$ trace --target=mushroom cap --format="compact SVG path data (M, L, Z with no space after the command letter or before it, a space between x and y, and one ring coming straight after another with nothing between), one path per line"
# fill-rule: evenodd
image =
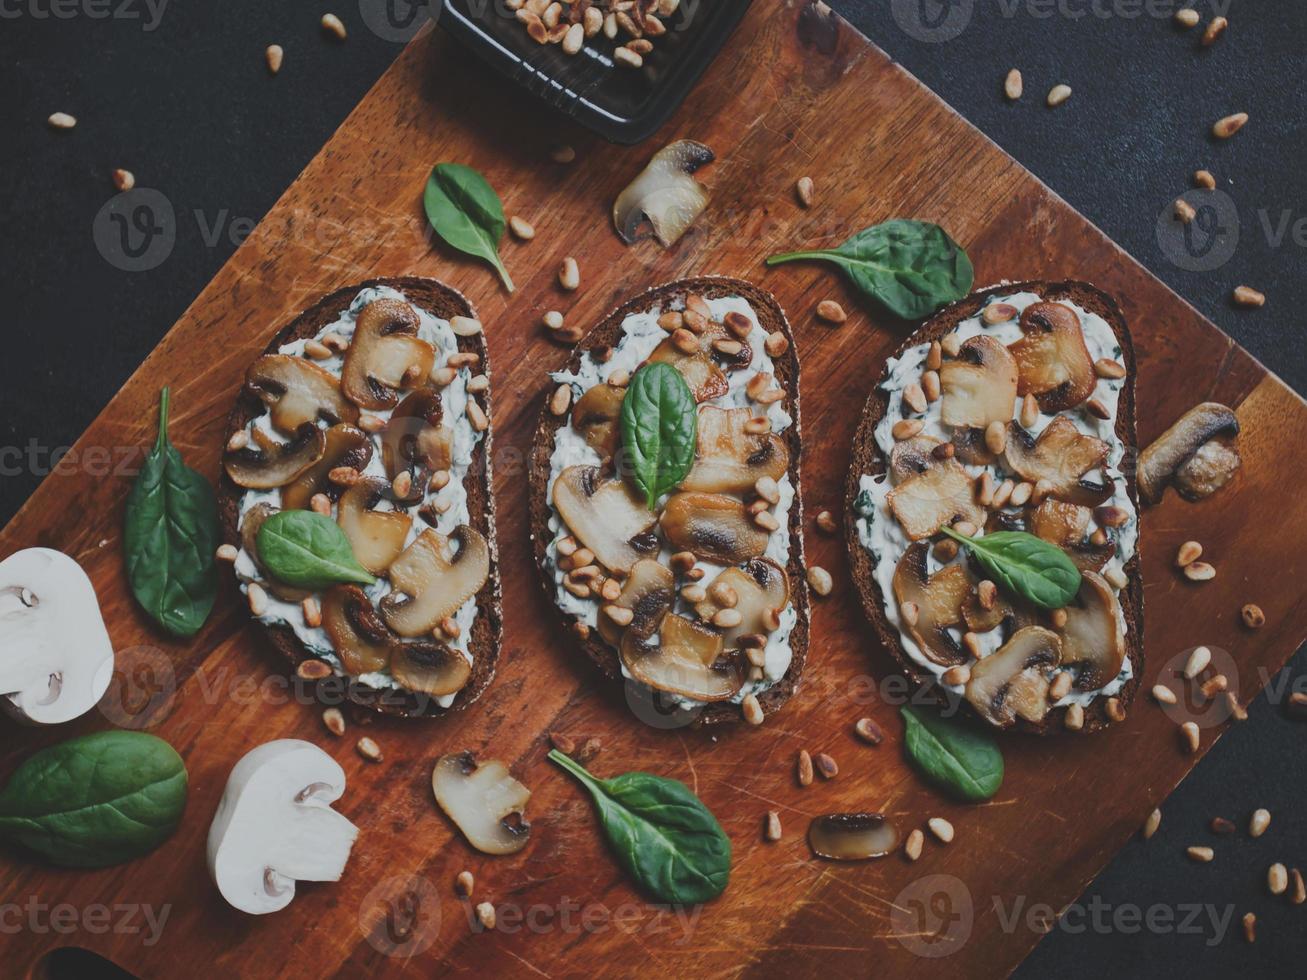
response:
M887 495L886 499L891 511L911 540L916 541L932 537L942 526L958 520L966 520L979 526L986 522L986 509L976 501L975 484L963 466L953 459L947 459L895 486Z
M892 587L900 609L909 602L917 606L917 620L913 625L903 620L903 627L917 644L924 656L942 667L965 663L967 656L948 630L963 622L963 605L972 593L972 579L963 564L955 563L941 568L932 577L927 574L927 544L923 541L911 543L900 559L895 570Z
M699 407L696 454L691 471L680 484L680 490L712 493L745 494L752 492L759 479L765 477L778 481L784 477L789 468L789 452L785 440L773 433L749 433L744 428L754 414L749 408L724 409L707 405Z
M593 466L572 466L562 471L551 487L553 502L570 533L594 554L598 563L611 572L625 576L639 559L657 554L657 543L648 532L654 527L656 516L647 509L643 500L620 478L602 478L600 468Z
M484 536L468 525L458 525L447 539L432 529L424 530L389 566L388 575L395 590L382 598L380 605L381 614L387 625L401 636L412 637L427 634L445 618L452 617L467 600L476 595L488 579L490 563L489 546ZM457 551L450 555L449 541L458 545Z
M813 819L809 827L809 843L816 856L843 861L863 860L886 856L894 850L898 842L897 828L881 813L827 813Z
M1033 723L1041 721L1049 709L1048 691L1050 684L1049 671L1063 660L1061 639L1050 630L1037 626L1028 626L1016 631L1001 648L973 663L963 695L981 717L997 727L1004 728L1013 725L1018 717Z
M1098 382L1078 315L1068 305L1050 301L1032 303L1022 313L1019 324L1024 335L1008 347L1019 367L1017 396L1034 395L1043 412L1051 414L1073 408L1091 396Z
M252 364L246 374L246 387L268 406L272 424L283 433L293 434L306 424L352 422L358 421L359 409L345 398L336 375L303 358L282 354L265 354Z
M724 565L738 564L764 554L770 534L754 523L745 504L737 498L720 494L689 492L677 492L668 499L659 520L663 534L674 551L690 551L701 559Z
M708 203L708 193L691 175L715 159L712 150L704 144L688 139L681 139L673 142L659 150L636 178L621 191L613 206L612 217L615 229L624 242L631 244L640 238L639 227L644 218L648 219L660 243L666 248L674 244Z
M19 550L0 563L0 696L0 705L20 721L38 724L59 724L76 718L92 708L106 691L114 668L114 653L91 580L76 561L61 552L44 548Z
M361 471L366 468L373 455L372 441L364 432L352 425L344 423L332 426L325 431L323 453L320 459L283 487L281 493L282 508L289 510L309 509L313 495L322 492L334 500L340 495L342 488L329 480L330 471L338 467L348 467Z
M391 484L380 477L365 477L346 491L341 497L337 510L337 522L348 539L355 557L362 566L374 575L382 575L403 551L412 523L410 516L402 511L381 511L373 509L378 503L391 497Z
M1111 449L1105 441L1080 431L1066 415L1059 415L1050 422L1036 438L1015 422L1010 423L1004 458L1010 469L1032 484L1046 479L1051 486L1050 494L1058 499L1088 507L1097 506L1112 496L1116 485L1111 478L1098 482L1085 478L1085 474L1104 466Z
M246 446L237 450L228 450L224 453L223 464L228 475L237 485L249 489L274 489L289 484L323 458L326 451L325 431L308 422L286 443L269 443L267 447Z
M399 400L398 391L425 383L435 362L435 347L417 336L419 324L418 314L408 302L396 299L379 299L368 304L358 314L353 337L343 363L340 384L345 397L363 409L380 410L394 408Z
M435 765L432 777L432 787L437 802L473 846L484 853L499 855L516 853L526 846L530 837L530 824L525 820L524 811L531 795L530 790L512 777L504 763L496 759L479 763L470 751L441 756Z
M1140 454L1137 472L1137 482L1140 495L1148 504L1160 503L1166 488L1177 473L1205 444L1218 439L1233 440L1240 431L1238 419L1227 406L1214 402L1204 402L1189 410ZM1225 469L1232 461L1237 465L1237 452L1232 460L1225 455ZM1230 470L1217 486L1222 485L1234 471Z
M941 420L948 425L983 429L994 421L1006 422L1012 419L1018 383L1018 370L1016 362L1007 348L991 335L979 334L963 342L956 359L947 360L940 368L941 400Z

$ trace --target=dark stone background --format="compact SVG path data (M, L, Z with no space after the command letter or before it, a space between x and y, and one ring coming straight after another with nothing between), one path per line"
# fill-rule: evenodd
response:
M0 171L4 178L0 264L4 285L0 434L0 520L10 517L43 476L50 450L73 442L394 58L400 46L369 31L356 0L331 5L243 0L165 5L157 23L143 0L0 0ZM1303 84L1307 5L1197 0L1205 22L1219 4L1233 25L1210 50L1171 25L1172 0L951 0L962 33L948 41L922 41L916 10L939 11L936 0L831 0L835 8L1297 389L1307 388L1307 357L1299 340L1299 312L1307 301L1307 234L1292 225L1307 218ZM1164 806L1163 828L1151 842L1131 841L1021 969L1023 977L1214 976L1236 973L1303 975L1307 910L1267 895L1264 869L1275 860L1307 867L1307 760L1303 729L1263 696ZM134 171L140 185L161 189L176 205L179 231L172 255L153 271L126 274L102 259L92 240L92 221L113 192L108 173L118 165ZM1222 267L1200 273L1157 240L1157 220L1200 165L1214 172L1237 210L1238 244ZM1261 839L1211 837L1206 824L1217 814L1240 822L1259 804L1273 811L1272 829ZM1240 109L1253 116L1243 133L1223 144L1207 135L1214 119ZM1228 297L1239 282L1255 286L1269 297L1262 311L1237 310ZM316 22L332 6L351 30L344 46L322 36ZM1012 65L1025 74L1026 98L1012 106L1001 97L1001 80ZM286 67L274 81L263 68L263 48L275 40L286 48ZM1220 857L1207 867L1187 862L1182 849L1191 843L1214 843ZM1042 97L1059 80L1075 89L1071 102L1052 112ZM1183 929L1191 903L1229 917L1224 933L1212 927L1206 913ZM58 109L79 117L75 131L52 132L44 119ZM1259 917L1259 940L1249 948L1238 921L1250 909ZM1084 800L1088 820L1097 801Z

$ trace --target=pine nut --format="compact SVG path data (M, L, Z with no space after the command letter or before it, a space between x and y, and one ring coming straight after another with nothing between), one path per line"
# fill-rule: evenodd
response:
M340 709L336 707L328 707L323 711L322 718L324 724L330 733L337 737L342 736L346 728L345 719Z
M1023 93L1023 82L1022 75L1019 69L1013 67L1008 73L1004 81L1004 92L1009 101L1014 101L1020 99Z
M552 414L556 416L563 416L568 412L572 397L572 390L569 384L564 383L559 385L550 398L549 407Z
M880 745L883 741L884 737L882 729L878 726L874 720L867 716L858 720L854 727L858 737L870 745Z
M584 43L585 31L584 25L579 21L569 26L561 44L561 48L565 54L574 55L579 52Z
M49 126L56 129L65 130L69 130L75 127L77 123L77 119L68 113L60 112L55 112L49 116L47 121Z
M948 686L963 686L969 681L971 672L969 668L964 665L955 665L945 670L940 676L941 682Z
M833 757L825 753L819 753L815 758L816 771L826 780L835 778L838 774L839 770L838 766Z
M567 144L556 144L550 148L549 156L553 162L561 164L570 164L577 158L574 148ZM559 16L561 12L561 4L551 3L546 8L540 18L546 27L551 28L557 26Z
M383 758L382 750L376 741L370 737L364 736L359 739L356 745L357 752L366 760L370 762L380 762Z
M1189 754L1193 754L1197 752L1200 745L1200 733L1197 725L1193 722L1186 722L1181 726L1181 730L1185 745Z
M1183 673L1186 679L1193 680L1211 664L1211 650L1204 646L1197 646L1191 653L1184 668Z
M322 16L320 23L323 29L340 41L344 41L348 35L345 26L339 17L333 13L327 13Z
M813 566L808 569L807 579L810 586L820 597L829 595L833 588L833 579L829 572L819 566Z
M1053 625L1056 629L1064 629L1068 620L1068 615L1066 609L1061 608L1053 611L1050 615L1051 621Z
M407 498L412 488L412 473L406 470L397 474L392 482L392 489L396 497L401 499Z
M1241 285L1236 287L1233 292L1233 299L1237 305L1249 308L1258 308L1264 306L1266 299L1264 294L1248 286Z
M921 830L914 828L909 834L904 843L904 854L909 860L914 862L920 858L924 844L924 835Z
M326 494L320 493L315 493L310 500L310 509L314 512L326 516L330 516L332 511L332 501Z
M1224 695L1224 699L1228 713L1231 719L1236 722L1246 721L1248 716L1246 710L1239 704L1238 700L1233 693L1227 691Z
M317 598L310 596L303 599L301 605L302 613L307 627L316 629L321 626L322 622L321 608Z
M1077 703L1072 703L1067 709L1064 718L1064 725L1069 730L1078 731L1083 729L1084 721L1084 711L1082 706Z
M1184 566L1184 576L1191 581L1199 582L1208 581L1214 578L1216 574L1215 568L1209 563L1200 561L1196 561Z
M801 176L795 184L796 195L801 205L805 208L809 208L813 200L814 184L812 179L807 176Z
M1177 567L1183 568L1197 560L1203 554L1203 549L1200 543L1193 541L1186 541L1180 547L1177 552L1176 563Z
M1051 108L1059 106L1066 102L1070 97L1072 93L1071 87L1065 84L1057 84L1049 92L1047 98L1047 105Z
M833 534L837 532L838 528L837 522L829 510L822 510L817 514L815 522L818 529L824 533L829 534Z
M941 384L938 372L934 370L928 370L922 374L921 387L926 398L927 402L932 403L938 400L941 396Z
M135 187L136 181L134 174L130 171L120 168L115 168L111 174L111 178L116 190L123 192L130 191Z
M1256 915L1252 912L1246 912L1242 918L1242 924L1245 940L1250 944L1255 943L1256 937Z
M1222 16L1217 16L1212 19L1207 26L1202 37L1201 42L1202 46L1207 47L1214 43L1225 31L1228 26L1228 19Z
M481 902L476 907L476 913L477 919L483 930L494 930L496 923L496 913L494 905L489 902Z
M718 610L712 617L711 623L715 626L722 629L730 629L741 625L743 618L742 614L739 610L732 608L724 608Z
M1281 895L1288 889L1288 871L1284 864L1277 862L1269 867L1267 874L1267 886L1272 895Z
M800 750L797 757L796 768L796 774L799 785L805 787L811 785L814 776L813 765L811 757L807 750Z
M1009 479L1004 479L995 490L992 506L996 509L1001 509L1007 506L1015 486L1014 482Z
M743 717L748 724L756 726L761 724L764 719L764 714L758 699L755 695L751 693L744 698L741 705Z
M764 511L754 515L753 520L756 526L771 533L779 530L780 525L777 519L770 512Z
M1200 20L1200 15L1197 10L1190 8L1184 8L1176 11L1174 15L1174 20L1180 27L1188 29L1197 25Z
M1212 132L1215 137L1221 139L1227 139L1239 132L1248 121L1249 117L1247 113L1240 112L1223 117L1213 125Z
M767 812L765 820L764 837L768 842L775 842L780 840L782 835L782 828L779 813L773 810Z
M467 898L472 895L474 888L474 876L470 871L464 870L459 873L455 881L455 891L458 896Z
M1213 818L1210 824L1210 828L1212 832L1223 836L1233 834L1237 829L1234 823L1227 819L1218 816Z
M937 371L942 365L942 346L940 341L932 341L929 348L925 363L927 370Z
M247 587L247 600L251 613L256 617L261 616L267 611L268 599L266 592L259 584L251 582Z
M1101 378L1110 379L1114 380L1124 378L1127 372L1125 367L1121 364L1113 359L1103 358L1095 362L1094 366L1096 374Z
M955 833L954 827L947 819L939 817L932 817L927 822L927 826L935 837L941 842L945 844L951 843L954 839Z
M995 489L994 477L987 469L977 478L976 487L977 502L987 508L993 505Z
M532 224L519 216L515 215L509 219L509 228L511 233L517 238L522 241L528 241L534 238L536 233Z
M1249 825L1249 835L1255 839L1263 835L1269 826L1271 821L1271 814L1264 808L1259 808L1251 814Z
M951 358L957 357L963 341L958 333L952 332L940 340L941 353Z
M640 54L625 46L620 46L615 49L613 53L613 59L616 64L626 67L637 68L643 66L643 60ZM605 24L605 33L607 33L607 21Z
M451 367L445 366L434 368L430 374L430 380L438 387L447 387L454 379L457 375L457 371Z
M986 447L991 453L998 455L1003 453L1007 444L1007 427L1005 423L995 420L986 427L984 439Z
M1265 624L1266 620L1265 614L1259 606L1250 603L1242 607L1241 614L1243 621L1248 628L1253 629L1259 629Z
M1119 698L1115 697L1109 697L1104 706L1105 713L1110 720L1117 723L1123 722L1127 716Z
M1172 705L1177 703L1177 696L1171 689L1163 685L1159 684L1151 688L1151 693L1154 698L1159 704Z
M1067 671L1059 671L1053 678L1050 683L1047 696L1049 701L1056 703L1066 696L1070 691L1073 681L1072 675Z
M919 419L904 419L895 423L891 429L891 433L894 439L900 441L907 440L920 433L924 427L924 422Z
M1028 429L1034 426L1038 420L1040 415L1040 411L1037 400L1030 394L1026 394L1023 399L1019 420L1022 427Z
M1193 181L1196 187L1203 189L1212 190L1216 188L1216 181L1213 175L1207 170L1199 170L1194 173Z
M847 321L847 317L841 305L833 300L822 300L816 308L816 316L821 320L831 324L841 324Z
M217 560L228 562L233 562L237 559L239 552L237 548L230 544L223 544L216 549L215 556Z
M465 413L473 429L478 432L483 432L489 427L489 419L479 404L473 399L469 399L466 405Z
M1162 817L1160 809L1154 809L1147 818L1142 829L1142 835L1145 840L1150 839L1156 832L1160 825Z
M1294 905L1300 905L1307 901L1307 883L1305 883L1301 872L1297 867L1290 870L1291 887L1290 900Z
M1175 218L1183 224L1189 224L1196 216L1196 212L1195 208L1182 198L1174 201L1172 210Z
M1010 497L1009 504L1015 507L1023 507L1032 497L1034 488L1032 484L1023 481L1015 486Z
M928 402L922 386L914 382L904 387L902 394L902 401L915 413L923 413L927 410Z
M1214 858L1214 851L1211 847L1201 846L1190 846L1186 848L1186 854L1190 859L1200 863L1210 863Z
M567 256L560 265L558 279L560 286L567 291L574 291L579 287L580 281L579 268L575 257Z
M1091 399L1085 403L1085 410L1092 416L1101 420L1111 420L1111 413L1107 406L1100 399Z
M982 323L991 326L1014 319L1019 315L1016 307L1007 303L993 303L984 308L981 314ZM949 355L956 356L956 351ZM960 350L960 340L958 345Z

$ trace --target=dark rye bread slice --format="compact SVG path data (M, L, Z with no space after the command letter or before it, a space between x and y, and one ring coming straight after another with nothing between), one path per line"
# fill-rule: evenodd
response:
M1134 387L1136 367L1131 337L1122 310L1111 296L1084 282L1034 280L999 284L978 291L937 313L902 344L893 356L900 357L911 348L940 338L962 321L978 314L993 298L1024 292L1036 293L1046 300L1066 300L1103 318L1112 328L1121 349L1120 359L1128 371L1120 394L1115 432L1127 448L1127 464L1137 447ZM883 645L906 674L920 684L934 679L914 662L903 649L898 630L886 619L883 595L874 577L874 559L858 539L854 506L863 474L884 475L888 462L875 443L874 429L887 410L889 398L877 383L869 397L853 444L853 464L849 471L845 500L845 532L852 573L865 611ZM1127 655L1135 670L1118 695L1123 709L1128 709L1142 680L1144 656L1141 639L1143 631L1143 598L1138 545L1135 554L1125 568L1130 583L1119 595L1127 626ZM1065 732L1065 707L1051 710L1038 725L1019 718L1010 730L1044 735ZM1097 697L1085 707L1084 733L1097 730L1111 723L1106 713L1106 697ZM1128 464L1122 467L1130 498L1139 511L1134 468ZM926 688L942 699L944 690L932 682ZM968 702L960 700L966 710L978 718Z
M765 714L778 710L797 689L805 665L809 636L809 612L802 533L803 519L800 473L801 426L800 422L799 369L793 335L783 310L771 295L746 281L727 277L705 276L673 281L648 290L610 312L574 349L565 370L576 371L584 352L615 345L622 336L621 323L629 315L661 307L682 306L687 295L697 293L709 299L731 296L743 297L753 309L761 327L769 333L781 331L791 343L783 356L773 359L777 380L787 393L788 410L794 422L784 434L790 455L789 475L796 492L789 514L790 555L787 569L792 601L798 615L790 639L792 662L783 678L758 697ZM548 526L547 488L556 430L569 422L549 412L548 402L553 386L546 393L533 443L530 464L530 520L534 552L543 586L551 604L555 604L554 581L546 562L546 547L553 538ZM623 681L618 653L594 632L577 628L583 625L560 609L559 614L583 653L610 679ZM740 706L728 702L707 704L698 714L693 724L703 726L739 721L742 716Z
M338 703L343 699L382 714L403 717L440 716L465 707L482 696L494 676L502 639L502 603L495 516L491 487L492 426L477 445L464 483L472 526L487 539L491 555L489 577L475 598L479 607L468 646L473 656L471 676L448 709L440 706L429 696L396 689L377 689L343 677L329 677L315 686L323 702ZM399 290L414 305L445 321L455 316L476 317L475 310L460 292L436 280L416 277L373 279L336 290L305 311L277 333L264 353L276 353L283 344L314 336L344 313L362 289L385 286ZM226 542L239 547L240 500L245 491L222 472L218 490L220 514ZM289 627L259 624L274 648L296 668L304 661L315 659ZM227 438L264 411L262 401L242 388L236 405L228 417ZM472 352L480 356L481 372L491 376L484 332L473 336L457 338L459 352ZM492 418L490 394L488 390L472 396L477 399L488 418Z

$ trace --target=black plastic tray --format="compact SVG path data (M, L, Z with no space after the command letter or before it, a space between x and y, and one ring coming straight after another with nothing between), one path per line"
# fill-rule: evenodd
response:
M691 5L685 0L667 22L668 32L657 40L642 69L615 66L611 56L616 43L599 34L574 56L567 56L557 44L540 45L529 37L525 27L500 0L443 0L438 9L438 23L503 75L511 79L540 100L613 142L632 144L647 138L675 111L747 11L751 0L701 0Z

